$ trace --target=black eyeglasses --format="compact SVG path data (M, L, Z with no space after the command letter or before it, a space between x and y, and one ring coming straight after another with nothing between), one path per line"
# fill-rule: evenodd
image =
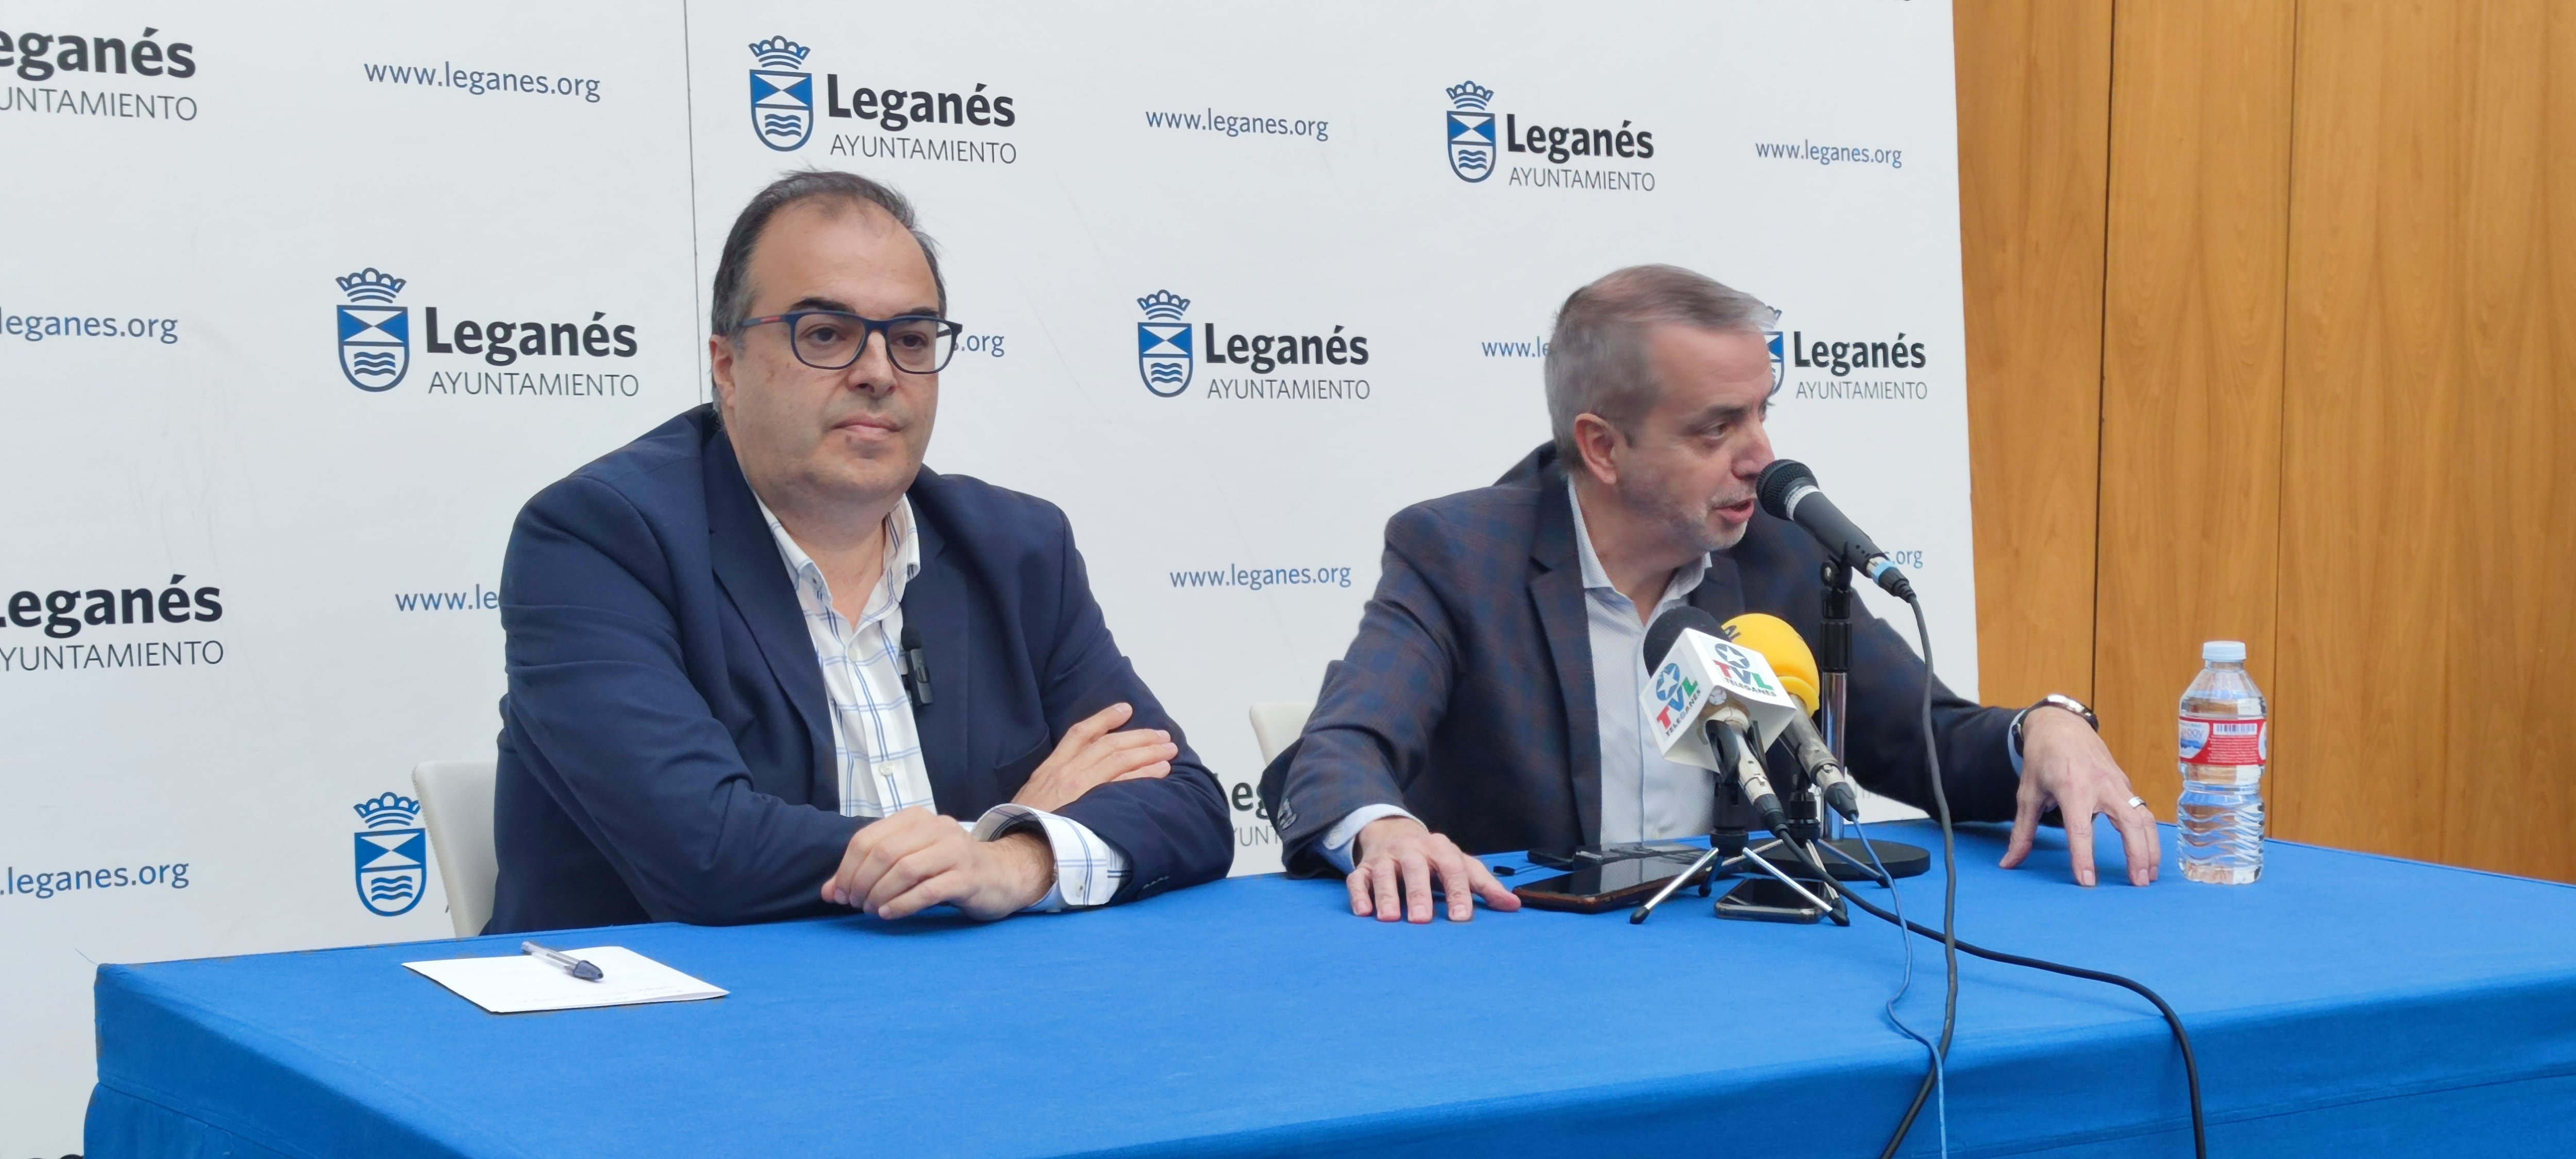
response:
M889 357L896 369L913 374L933 374L941 371L953 355L962 326L942 318L912 315L879 320L841 311L809 310L743 320L735 331L773 323L786 323L793 353L803 364L822 370L841 370L858 360L873 334L883 332Z

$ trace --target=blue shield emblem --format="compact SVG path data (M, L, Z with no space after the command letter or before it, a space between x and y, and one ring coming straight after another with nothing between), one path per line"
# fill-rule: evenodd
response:
M336 308L340 363L347 381L361 390L380 393L399 384L407 373L409 352L407 307L386 305L341 305Z
M1494 92L1470 80L1444 90L1453 105L1446 115L1446 136L1449 164L1458 178L1471 183L1480 182L1490 177L1497 154L1496 117L1486 110Z
M1480 182L1490 177L1496 148L1494 115L1487 113L1452 110L1447 115L1448 158L1453 172L1468 183Z
M1140 322L1137 326L1139 351L1138 356L1139 370L1144 383L1154 395L1172 398L1187 389L1191 382L1195 363L1192 325L1186 322Z
M417 827L362 831L355 834L356 885L360 899L368 910L380 916L399 916L415 907L426 889L426 831Z
M352 807L367 826L354 834L355 885L360 900L370 912L389 918L413 910L425 892L427 852L425 830L416 825L420 806L416 800L390 792Z
M809 139L814 120L812 75L808 72L753 68L749 73L751 114L756 133L761 142L774 150L790 151L800 148Z
M1191 302L1165 289L1136 300L1148 319L1137 324L1138 364L1140 376L1150 392L1160 397L1175 397L1187 389L1192 379L1195 361L1192 326L1181 319Z
M1764 331L1772 378L1771 393L1775 395L1781 388L1784 382L1786 362L1785 353L1785 337L1782 332L1775 330Z
M812 75L801 67L810 49L779 35L748 45L758 66L749 71L750 111L756 136L765 145L777 151L792 151L806 144L815 122Z

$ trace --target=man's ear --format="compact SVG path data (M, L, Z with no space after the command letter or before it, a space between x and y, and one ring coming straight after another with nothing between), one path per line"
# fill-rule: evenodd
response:
M1618 468L1614 453L1624 448L1625 439L1613 424L1595 414L1587 412L1576 417L1573 424L1574 441L1582 463L1565 465L1570 472L1580 466L1601 484L1615 486L1618 478Z
M733 364L737 351L732 341L726 336L712 333L709 338L710 369L720 413L729 413L735 388L733 373Z

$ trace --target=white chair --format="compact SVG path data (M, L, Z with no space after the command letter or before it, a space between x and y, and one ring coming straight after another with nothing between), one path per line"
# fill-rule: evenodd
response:
M452 926L457 937L478 936L491 915L497 874L493 822L496 761L427 761L415 767L410 777L422 804L424 822L446 895Z
M1249 706L1250 721L1265 767L1299 736L1314 707L1314 701L1298 702L1258 702Z

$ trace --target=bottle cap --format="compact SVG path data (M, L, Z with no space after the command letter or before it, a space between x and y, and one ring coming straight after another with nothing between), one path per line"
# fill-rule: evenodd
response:
M2221 640L2205 642L2202 648L2203 662L2224 663L2242 663L2247 657L2246 645L2242 641Z

